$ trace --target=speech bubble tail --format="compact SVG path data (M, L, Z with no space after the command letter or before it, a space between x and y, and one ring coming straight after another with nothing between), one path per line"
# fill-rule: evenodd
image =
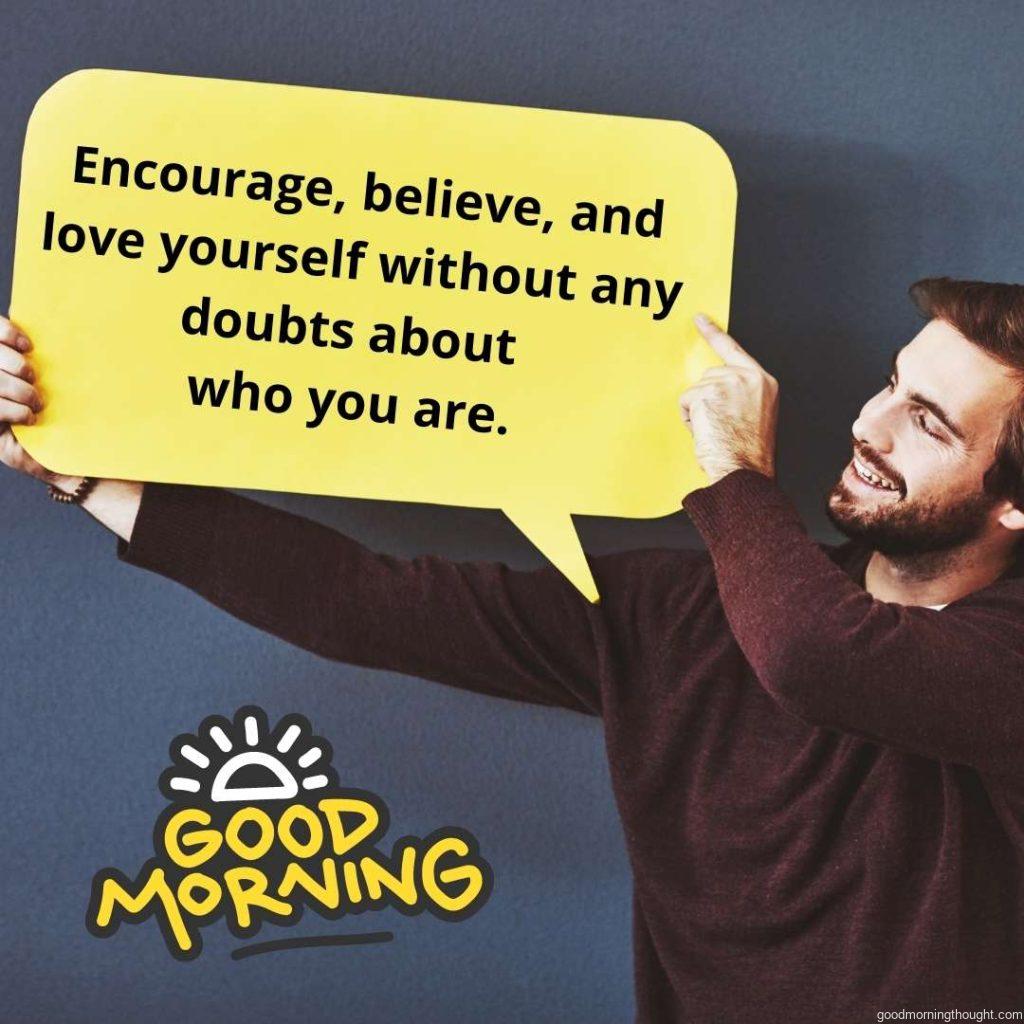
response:
M600 596L584 551L570 515L539 510L510 509L504 508L505 515L590 602L595 604L600 601Z

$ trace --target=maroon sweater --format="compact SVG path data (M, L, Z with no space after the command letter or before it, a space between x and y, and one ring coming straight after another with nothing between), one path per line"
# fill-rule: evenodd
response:
M603 601L592 607L552 567L516 572L501 564L383 556L326 527L220 490L148 484L130 545L120 545L121 558L173 578L237 617L303 648L344 662L399 671L487 694L569 708L603 716L611 774L635 879L635 967L640 1021L867 1023L882 1009L1024 1009L1024 570L1017 565L995 583L939 610L880 602L862 588L867 551L852 544L824 549L808 537L794 508L772 481L752 471L739 471L687 497L684 505L706 541L708 553L644 549L590 559Z

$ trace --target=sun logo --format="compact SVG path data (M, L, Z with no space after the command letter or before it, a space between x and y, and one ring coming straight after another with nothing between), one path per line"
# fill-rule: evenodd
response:
M170 746L171 764L160 776L159 789L169 801L153 832L155 854L132 880L115 868L105 868L95 875L85 924L98 938L112 935L122 923L137 923L155 915L170 953L186 961L202 952L200 929L223 917L232 933L241 938L252 936L265 923L296 924L306 906L328 920L392 907L409 916L426 910L443 919L460 920L479 910L490 894L494 875L470 832L455 826L439 828L426 837L403 836L386 856L377 846L389 827L388 809L380 798L365 790L340 787L332 762L332 748L300 714L285 715L272 729L263 710L253 705L239 710L232 720L216 715L205 719L195 734L180 734ZM235 959L286 947L389 941L391 932L284 939L246 946L232 952Z
M297 714L281 720L273 731L268 731L266 717L258 708L240 711L241 721L234 724L223 718L211 716L202 723L197 736L180 735L171 746L173 765L160 778L160 790L172 801L200 795L215 803L282 800L294 799L301 791L309 793L324 789L338 781L330 765L331 747L324 739L312 736L308 721Z

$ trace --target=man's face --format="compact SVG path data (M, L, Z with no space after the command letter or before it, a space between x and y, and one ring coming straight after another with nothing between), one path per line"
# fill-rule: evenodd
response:
M999 501L983 491L983 476L993 463L995 449L1005 418L1021 390L1010 371L942 320L933 320L896 355L892 373L882 390L865 404L853 426L853 456L828 498L828 514L838 529L889 556L904 556L954 549L996 528Z

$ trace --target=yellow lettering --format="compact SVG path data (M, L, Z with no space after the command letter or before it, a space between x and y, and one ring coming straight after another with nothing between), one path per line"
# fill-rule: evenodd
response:
M177 899L184 910L193 916L201 917L213 912L219 903L222 895L222 887L213 877L197 872L192 872L184 877L179 884L177 890ZM205 897L197 899L194 895L196 889L205 892Z
M236 920L240 927L247 928L252 922L250 907L257 907L280 916L288 916L291 912L290 905L267 894L266 890L268 882L266 875L256 868L240 866L226 870L224 878L225 885L234 906Z
M345 861L343 864L343 875L345 883L346 893L350 903L356 904L362 901L362 894L356 864L350 861Z
M326 798L318 802L318 808L327 820L331 836L333 852L338 856L345 854L373 832L379 825L379 815L375 807L368 802L357 798ZM350 834L346 833L342 817L346 813L363 815L363 821Z
M273 822L266 812L256 807L245 807L238 810L229 821L224 838L229 849L244 860L255 861L264 856L272 846L275 834ZM241 830L249 823L256 824L260 831L259 837L252 846L241 839Z
M327 858L322 861L323 873L323 883L318 882L304 867L294 862L288 864L277 890L280 897L288 897L298 885L328 909L337 909L340 904L340 895L336 864L333 859Z
M164 834L164 847L169 857L176 865L186 868L198 867L214 856L221 846L222 838L219 832L211 829L196 829L181 837L182 828L188 824L208 825L212 819L207 812L196 808L186 808L174 814L168 821ZM182 847L201 847L195 853L187 853Z
M417 898L415 871L415 860L416 852L413 847L406 847L401 854L401 879L397 878L383 865L368 856L361 859L361 868L368 895L373 900L380 899L385 888L409 906L415 905Z
M138 915L156 898L160 901L167 921L180 950L186 952L192 948L192 940L171 890L166 881L163 869L155 867L144 885L134 897L114 878L107 878L103 881L100 900L96 915L96 925L102 928L109 926L113 918L116 905L122 907L126 918Z
M483 890L483 876L477 864L468 863L438 871L437 866L441 857L449 852L465 858L469 851L468 844L456 837L447 837L438 840L425 852L421 868L424 891L440 909L453 913L466 909ZM450 895L443 890L439 883L449 883L468 882L459 895Z
M293 804L285 810L278 822L278 833L282 844L288 852L297 857L304 858L313 856L320 850L324 839L323 827L315 812L310 808L302 804ZM303 843L296 839L292 831L294 821L302 819L311 834L308 841Z

